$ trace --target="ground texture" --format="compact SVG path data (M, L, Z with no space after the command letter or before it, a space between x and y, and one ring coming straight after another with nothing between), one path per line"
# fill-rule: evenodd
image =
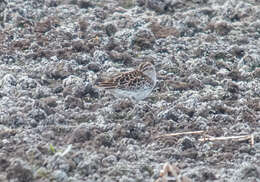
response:
M0 182L87 182L98 181L140 182L161 181L160 171L168 161L178 173L178 178L165 175L165 180L181 182L197 181L260 182L260 14L260 2L256 0L129 0L0 0ZM154 62L158 75L158 82L152 94L143 101L136 103L126 99L118 99L108 93L95 88L95 81L105 73L133 68L145 60ZM173 136L164 136L168 134L202 131L195 134L185 134ZM216 140L220 137L245 136L245 138ZM214 141L205 141L208 137L215 137ZM136 112L129 114L134 107Z

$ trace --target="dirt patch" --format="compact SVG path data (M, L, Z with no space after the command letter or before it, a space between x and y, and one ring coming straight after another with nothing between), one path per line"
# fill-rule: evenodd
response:
M13 2L2 0L0 6L0 181L60 181L64 182L109 181L177 181L181 182L196 181L260 181L260 40L260 4L256 1L199 1L163 1L145 0L129 1L125 0L115 1L87 1L33 0L29 1L17 0ZM157 70L157 84L150 97L136 103L126 99L117 99L112 95L95 87L96 80L106 72L112 73L117 70L125 71L135 67L145 60L152 60Z

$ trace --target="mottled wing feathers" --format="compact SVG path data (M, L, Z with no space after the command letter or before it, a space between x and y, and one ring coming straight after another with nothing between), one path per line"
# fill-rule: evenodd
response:
M137 70L129 72L121 73L112 77L113 78L100 82L99 82L97 86L100 87L107 89L116 89L114 88L125 90L132 90L144 87L149 87L154 84L152 82L152 80L141 72Z

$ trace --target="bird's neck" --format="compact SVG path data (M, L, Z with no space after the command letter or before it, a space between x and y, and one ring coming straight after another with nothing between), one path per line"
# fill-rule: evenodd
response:
M146 71L148 72L144 72L144 74L154 81L156 84L156 72L154 71L148 71L150 72Z

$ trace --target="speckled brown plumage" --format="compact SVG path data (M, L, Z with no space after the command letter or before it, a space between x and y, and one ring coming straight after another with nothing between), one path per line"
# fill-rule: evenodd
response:
M108 80L106 80L102 82L100 82L98 86L101 87L108 89L115 89L115 88L127 90L134 90L143 87L150 87L154 84L153 83L152 79L142 73L141 71L135 70L136 71L127 72L119 74Z
M127 98L126 92L129 92L130 95L135 95L135 91L137 95L139 91L142 95L142 92L152 90L155 85L156 81L156 74L154 66L149 62L147 62L140 64L140 65L136 70L127 72L123 72L113 76L110 78L105 80L98 83L97 84L98 87L103 88L109 90L113 90L120 94L120 91L124 92L123 96L124 94ZM138 100L139 97L143 98L144 96L132 96L134 97Z

